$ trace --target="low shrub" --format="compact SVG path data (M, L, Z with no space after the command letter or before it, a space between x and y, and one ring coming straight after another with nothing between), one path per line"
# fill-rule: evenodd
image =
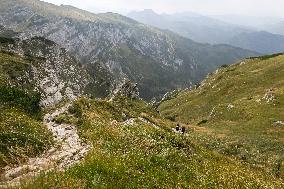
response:
M41 111L40 103L41 97L40 93L36 92L27 93L26 91L22 90L17 87L13 87L0 85L0 103L5 104L12 106L18 107L23 109L28 113L32 115L39 115Z

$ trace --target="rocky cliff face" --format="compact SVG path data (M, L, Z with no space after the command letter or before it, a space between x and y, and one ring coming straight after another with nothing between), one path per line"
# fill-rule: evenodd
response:
M126 79L124 80L123 80L121 84L113 91L112 98L115 98L117 96L124 96L129 98L130 99L139 99L139 90L137 86L137 84L131 82L130 80Z
M101 14L93 14L68 6L57 6L39 1L35 0L4 0L0 2L0 24L22 33L17 36L23 39L35 36L41 36L56 42L64 47L83 63L95 80L96 89L101 90L98 95L103 97L113 90L125 77L138 84L141 96L146 99L150 99L155 96L159 96L172 89L187 87L203 78L209 72L213 70L219 65L232 63L239 59L249 56L255 55L255 53L240 49L227 46L213 46L200 44L174 34L154 28L146 26L126 17L116 14L111 13Z
M42 100L41 102L43 106L47 106L59 103L64 99L73 99L80 95L84 94L86 87L94 81L92 79L85 70L81 68L76 59L68 54L64 48L49 40L39 37L35 37L23 40L3 37L3 32L2 34L0 46L0 50L4 57L1 61L1 70L2 74L6 75L6 84L9 84L13 86L17 86L25 89L38 91L42 93ZM17 61L15 61L8 56L17 57Z

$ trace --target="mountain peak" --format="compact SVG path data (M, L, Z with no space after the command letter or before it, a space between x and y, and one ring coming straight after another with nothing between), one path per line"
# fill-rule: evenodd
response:
M154 10L150 9L143 9L145 10L138 11L134 11L129 13L129 15L136 14L148 15L149 17L151 15L158 16L158 15Z
M149 9L145 9L141 12L150 13L157 14L153 11L155 10Z

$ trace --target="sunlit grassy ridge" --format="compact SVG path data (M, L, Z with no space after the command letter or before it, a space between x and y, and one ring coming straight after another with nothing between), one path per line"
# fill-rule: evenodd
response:
M234 156L253 165L261 166L278 176L283 177L284 139L284 116L284 55L277 55L248 59L238 64L219 69L216 73L212 74L202 83L201 87L191 91L185 91L181 93L174 99L164 102L160 105L159 109L163 115L170 118L183 123L193 125L190 127L196 131L189 134L194 139L208 147L219 151L225 154Z
M223 156L200 147L191 141L188 137L171 132L170 129L173 125L171 122L164 120L151 109L153 108L142 101L136 100L130 100L123 98L119 98L111 102L82 99L77 101L69 111L73 116L66 115L65 121L70 121L77 124L82 137L93 144L93 149L82 163L62 173L53 172L42 176L37 179L31 184L24 185L23 188L138 188L282 188L284 185L281 181L261 171L257 171L246 167L235 161L229 159ZM143 118L160 127L159 129L150 124L140 121ZM132 124L131 118L135 118Z

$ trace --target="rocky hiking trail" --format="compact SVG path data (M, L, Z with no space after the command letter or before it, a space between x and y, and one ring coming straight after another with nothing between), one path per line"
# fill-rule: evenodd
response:
M54 139L55 145L50 149L46 152L40 156L35 158L29 158L27 163L20 165L17 167L5 167L2 176L0 183L0 188L12 187L19 186L21 181L25 179L29 179L33 177L37 176L41 173L45 173L49 171L54 170L64 171L64 169L69 167L77 163L84 158L88 151L90 150L91 146L82 142L78 135L76 127L74 125L64 124L58 124L54 122L54 118L68 110L71 104L67 104L51 113L46 114L44 117L44 125L52 132Z

